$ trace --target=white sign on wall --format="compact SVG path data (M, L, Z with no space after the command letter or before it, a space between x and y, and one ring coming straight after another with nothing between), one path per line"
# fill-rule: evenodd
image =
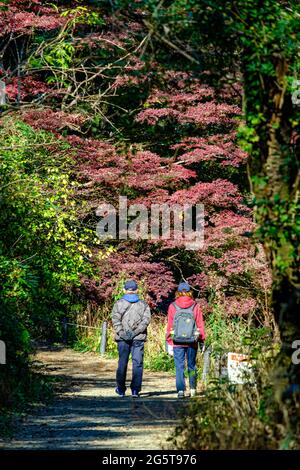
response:
M231 351L228 355L227 370L228 368L228 378L231 383L238 384L252 383L255 382L252 366L248 355L235 353Z

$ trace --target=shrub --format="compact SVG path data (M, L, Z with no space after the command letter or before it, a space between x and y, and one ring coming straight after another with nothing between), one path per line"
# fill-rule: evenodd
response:
M0 165L1 182L0 193L0 208L1 212L0 229L0 338L7 344L7 364L1 368L0 375L1 384L0 397L0 405L10 407L19 402L20 394L31 394L31 377L28 366L28 356L31 350L31 339L41 337L56 340L61 338L60 324L62 316L67 315L69 302L74 301L73 287L80 285L80 274L89 271L85 258L89 251L87 246L91 237L89 230L77 230L78 221L73 199L74 188L70 176L70 158L65 154L69 146L57 140L53 135L43 131L37 131L22 122L10 117L2 119L0 131L0 144L1 148Z
M231 346L236 347L239 343L243 349L251 355L256 382L252 384L237 385L230 383L225 379L211 377L203 395L191 401L169 441L170 447L178 449L202 450L271 449L294 449L300 447L299 435L291 430L292 419L299 417L299 396L292 398L287 402L279 402L275 395L271 372L274 360L278 350L279 346L265 330L250 330L246 331L242 330L244 335L243 342L240 337ZM215 343L217 336L213 337L220 325L220 317L214 325L214 315L208 322L208 331L216 348L221 345ZM221 334L220 338L222 347L226 342ZM224 320L224 325L228 325L228 320Z

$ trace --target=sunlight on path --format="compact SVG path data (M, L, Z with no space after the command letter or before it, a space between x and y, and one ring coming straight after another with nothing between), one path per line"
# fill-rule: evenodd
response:
M116 361L102 358L94 353L78 353L68 349L52 348L40 350L35 359L46 366L46 373L58 377L58 392L54 401L48 406L39 407L34 413L28 416L20 423L13 439L9 441L0 442L0 448L5 449L143 449L158 449L167 445L166 438L174 427L179 406L175 386L175 378L166 373L150 372L145 369L143 388L140 399L133 400L128 389L128 396L120 398L114 393ZM130 379L131 369L126 376Z

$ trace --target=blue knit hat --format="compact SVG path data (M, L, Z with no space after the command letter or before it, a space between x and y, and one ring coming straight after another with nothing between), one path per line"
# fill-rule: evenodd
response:
M184 282L183 282L179 284L177 290L178 292L182 292L184 291L189 292L191 289L190 285L188 283Z
M132 280L127 280L129 281L126 281L124 285L124 289L127 291L136 291L138 288L138 283L137 285L136 281Z

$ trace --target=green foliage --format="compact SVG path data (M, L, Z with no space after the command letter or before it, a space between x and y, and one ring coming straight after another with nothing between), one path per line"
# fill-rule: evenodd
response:
M175 370L173 357L167 354L165 344L165 335L166 325L164 321L162 321L162 317L153 316L149 327L148 328L148 337L145 343L145 350L144 365L146 369L157 371L169 371L174 373ZM100 330L86 330L82 332L79 327L75 334L73 346L72 346L75 350L83 352L89 351L98 352L101 339L101 335ZM107 333L106 356L112 358L118 358L117 344L114 339L114 332L110 321L108 327Z
M295 448L299 445L298 436L292 433L289 423L286 419L286 406L278 403L275 398L274 389L269 380L270 372L274 358L277 353L277 348L270 339L266 341L266 330L251 330L244 339L254 364L255 384L236 385L229 383L223 379L211 378L203 396L191 401L188 409L182 414L180 423L176 428L170 440L170 447L178 449L205 450L233 450L242 449L255 450L264 449ZM219 321L217 321L216 329L218 329Z
M59 68L64 69L68 69L71 65L75 50L74 46L67 42L63 41L53 46L49 51L45 51L43 58L44 58L46 64ZM47 83L51 84L51 78L55 81L55 77L48 77Z
M85 25L97 27L106 23L99 12L90 9L89 7L79 5L74 8L65 9L61 11L60 16L66 18L67 21L63 28L58 32L56 36L45 42L45 34L42 36L37 35L33 38L37 45L45 46L43 51L38 47L28 59L28 66L35 69L40 69L47 66L51 72L46 78L46 83L51 84L58 84L64 87L70 86L70 81L66 77L65 72L74 65L74 61L76 52L76 48L74 44L74 30L78 27L82 27ZM57 5L51 4L52 7L59 11Z
M86 352L90 351L95 352L99 351L100 339L101 339L100 334L100 332L95 330L96 331L91 334L85 334L81 331L79 331L75 334L77 338L72 346L75 351L82 352Z
M124 284L127 279L127 277L122 273L119 277L116 286L112 295L112 299L113 303L120 299L124 294ZM142 298L144 298L146 294L146 290L145 285L143 281L140 281L138 285L138 292L137 290L138 295Z
M118 356L117 344L114 339L114 332L111 324L109 324L107 336L107 339L106 352L108 356L113 358L117 358Z
M21 376L16 374L14 370L15 377L11 376L9 394L9 398L4 400L5 406L0 405L0 438L12 438L15 431L15 418L24 416L27 411L32 407L51 402L53 398L53 378L40 373L34 369L32 365L32 371L27 371ZM8 386L7 378L5 376L5 383L2 383L1 390L0 403L3 399L2 390ZM5 391L5 398L7 394Z
M59 69L64 70L68 69L72 64L75 54L75 47L72 43L73 41L72 32L77 25L85 25L96 26L105 24L105 20L101 17L99 12L91 11L88 7L82 6L77 6L76 8L68 9L61 12L61 17L68 17L68 22L64 28L45 50L42 57L38 57L32 56L28 63L33 67L40 67L44 64L49 65L57 69L56 74L47 78L47 83L55 83L58 79L60 83L67 83L61 81L57 75Z
M67 145L58 141L45 132L38 132L21 122L8 118L3 120L0 132L0 143L1 147L0 164L1 183L0 188L0 208L1 212L0 231L0 305L1 309L0 324L0 338L7 343L7 365L0 370L1 378L0 404L12 405L28 381L28 355L31 350L31 337L49 337L53 340L61 338L60 323L62 316L68 313L68 304L74 296L73 288L80 285L80 275L92 272L89 263L90 245L96 241L93 233L79 225L73 194L77 185L70 178L70 160L66 155Z
M197 72L209 69L210 79L222 87L224 75L232 73L231 83L240 81L239 72L243 73L245 122L239 132L239 143L250 155L251 188L256 195L253 203L260 228L255 235L268 250L276 280L287 277L296 285L295 266L299 265L299 184L297 151L290 144L293 133L299 136L299 107L291 105L291 96L295 91L293 83L299 68L299 3L255 0L177 0L173 1L145 0L135 3L128 0L118 0L105 6L111 10L122 9L125 20L136 9L143 10L143 24L152 32L140 53L149 71L149 83L135 85L129 82L107 102L92 103L85 96L100 96L126 64L132 51L130 39L122 46L117 44L110 50L101 47L90 49L88 44L77 47L73 32L84 31L87 25L97 27L104 24L101 14L85 6L68 7L60 14L69 20L58 33L38 33L32 36L36 48L28 62L29 68L41 69L47 83L68 88L61 104L93 115L88 132L102 140L106 121L117 132L121 147L130 147L130 141L141 142L165 157L174 156L167 148L171 138L178 143L185 137L205 133L192 124L179 125L171 119L147 127L134 124L132 117L143 105L147 108L148 87L163 87L164 73L153 72L151 63L158 61L164 71L184 70ZM31 351L31 338L42 336L57 340L61 338L60 323L63 316L76 317L83 307L74 293L74 287L79 287L81 275L93 276L90 260L91 249L96 243L91 232L85 229L78 219L75 193L78 187L72 180L72 161L68 153L68 145L44 132L36 132L24 123L6 119L0 133L0 213L0 337L8 343L8 365L0 370L0 402L10 406L14 402L24 403L25 395L34 391L28 371L28 356ZM263 368L257 367L258 389L233 390L224 383L212 382L203 401L194 402L176 436L176 445L186 448L278 448L293 447L293 434L278 427L279 406L272 402L273 390L264 376ZM268 355L264 348L270 338L264 328L255 329L243 319L229 319L220 305L215 304L206 321L207 343L218 354L231 350L249 353L254 360L272 360L273 349ZM174 360L165 353L165 326L162 318L154 319L149 328L148 341L145 346L145 366L154 370L174 370ZM220 168L209 161L195 165L203 181L212 181L220 174L238 178L242 190L248 189L245 175L236 170ZM81 351L96 351L99 347L100 332L85 333L78 329L71 332L74 348ZM179 275L201 271L201 266L196 267L192 255L178 252L175 259ZM89 70L104 69L98 80L83 79L81 87L76 87L81 79L79 70L82 64ZM111 325L108 332L107 355L118 357ZM278 120L273 120L274 106L282 90L283 107ZM113 300L121 298L124 278L117 280ZM270 165L267 161L274 148L270 143L270 135L279 144ZM123 192L133 198L139 196L139 191L126 187ZM220 258L223 250L213 249L210 254ZM175 46L171 55L167 43ZM237 289L241 276L231 288ZM0 9L7 9L6 0ZM141 285L141 295L146 293Z
M151 370L158 371L168 371L175 372L174 361L173 357L169 355L166 351L165 335L166 333L166 324L163 317L158 315L159 316L152 316L151 322L148 331L148 336L147 341L145 344L145 367Z
M244 51L242 58L242 70L244 74L245 114L246 125L240 131L240 143L250 154L250 168L252 179L252 187L255 197L256 217L260 227L256 235L270 254L275 284L286 278L295 283L295 271L299 261L299 216L300 210L298 198L296 194L299 189L297 150L291 144L293 132L299 133L299 106L291 106L291 100L295 71L299 69L300 53L299 4L293 3L290 9L280 2L271 0L264 2L246 2L224 14L231 18L230 27L232 34L237 34Z
M275 425L274 419L279 410L274 401L270 411L270 389L261 390L260 394L255 387L248 386L232 388L227 384L215 382L206 392L204 397L192 401L188 412L176 429L172 438L172 448L198 450L243 450L278 449L278 439L283 441L285 430ZM261 403L268 401L268 410L263 418L261 414L262 410Z
M105 24L105 20L101 17L99 12L95 11L91 11L88 7L80 5L74 8L68 9L61 12L61 16L70 18L68 25L68 28L72 27L73 28L78 24L97 25L101 25Z
M172 356L169 355L165 352L160 352L154 355L152 353L152 355L146 352L144 364L146 369L148 369L154 371L172 372L174 375L175 371L174 360Z
M214 352L221 354L229 351L246 352L245 347L244 340L251 330L251 326L249 326L249 321L242 318L230 318L226 317L226 313L220 304L213 304L212 311L207 318L205 324L207 338L206 341L207 346L211 346Z
M90 255L87 245L93 234L79 227L73 196L76 184L70 180L69 173L70 162L65 154L65 144L52 143L54 152L47 147L47 134L43 132L38 133L23 123L7 121L1 131L2 145L11 149L2 151L0 171L2 176L1 195L1 261L0 268L3 276L2 284L4 297L27 301L37 294L41 301L44 294L51 297L51 301L62 305L66 302L59 291L59 287L65 291L74 284L79 285L79 277L87 268L85 259Z

